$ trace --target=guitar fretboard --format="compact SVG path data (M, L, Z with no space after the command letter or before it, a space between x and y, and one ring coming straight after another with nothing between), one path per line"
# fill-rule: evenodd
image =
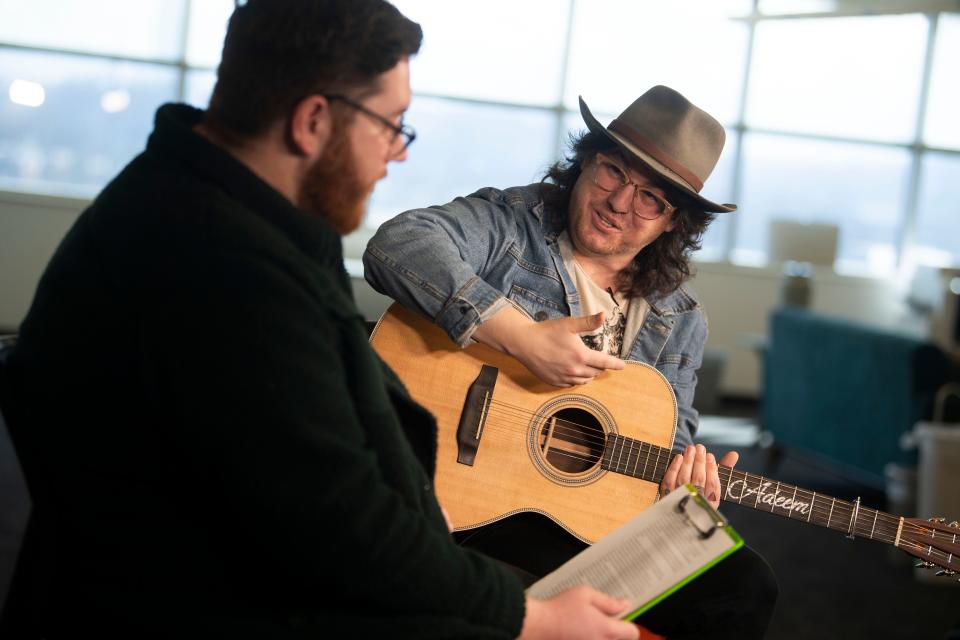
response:
M833 497L728 467L719 466L722 500L838 531L859 537L895 544L900 518L883 512L863 507L856 503L837 499ZM659 484L675 454L668 449L619 435L609 435L600 466L608 470Z

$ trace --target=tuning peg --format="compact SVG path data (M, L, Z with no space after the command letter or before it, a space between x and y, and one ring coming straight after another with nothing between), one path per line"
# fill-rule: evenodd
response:
M942 516L936 516L929 518L928 521L936 523L943 524L946 522L946 518Z
M930 569L936 566L934 563L926 561L921 561L914 565L914 568Z
M956 519L948 524L948 526L956 528L960 528L960 521L959 523Z
M938 571L937 571L935 575L938 576L945 576L949 577L955 575L957 572L953 570L947 569L942 569Z

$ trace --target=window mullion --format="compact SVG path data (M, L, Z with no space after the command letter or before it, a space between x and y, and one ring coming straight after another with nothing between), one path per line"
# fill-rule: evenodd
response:
M927 14L928 22L928 33L920 92L914 139L911 149L911 167L904 199L901 221L901 231L898 235L898 245L896 249L896 267L899 272L910 267L907 256L912 248L916 234L919 194L923 158L925 149L923 138L935 47L939 13Z
M731 191L731 201L735 203L739 202L742 191L743 171L743 152L746 130L746 107L750 86L750 80L756 28L758 16L758 0L753 0L752 12L748 19L748 34L747 47L745 55L745 66L737 120L735 124L736 138L736 147L733 168ZM736 242L738 228L739 216L730 216L722 249L722 261L730 262Z

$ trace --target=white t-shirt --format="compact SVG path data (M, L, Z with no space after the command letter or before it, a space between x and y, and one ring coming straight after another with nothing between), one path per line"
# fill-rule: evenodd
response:
M604 325L591 333L580 334L584 343L592 349L625 358L649 311L649 304L642 298L627 297L625 293L599 287L581 267L574 257L572 244L565 230L558 238L558 244L565 266L574 279L574 283L580 295L582 311L583 315L592 315L604 311Z

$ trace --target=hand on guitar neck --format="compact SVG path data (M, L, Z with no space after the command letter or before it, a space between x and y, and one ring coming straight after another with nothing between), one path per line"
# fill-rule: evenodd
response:
M661 483L661 494L665 495L681 484L690 483L701 488L701 491L713 508L718 508L722 494L719 476L719 466L714 454L708 453L702 444L688 446L684 452L676 455L667 468ZM739 454L734 451L730 451L721 458L719 464L732 469L739 459Z
M561 318L536 322L509 304L477 327L472 337L476 340L514 357L545 383L560 387L567 387L586 383L607 369L620 370L624 368L624 362L620 358L593 350L584 344L579 334L599 328L603 321L603 313L590 316Z

